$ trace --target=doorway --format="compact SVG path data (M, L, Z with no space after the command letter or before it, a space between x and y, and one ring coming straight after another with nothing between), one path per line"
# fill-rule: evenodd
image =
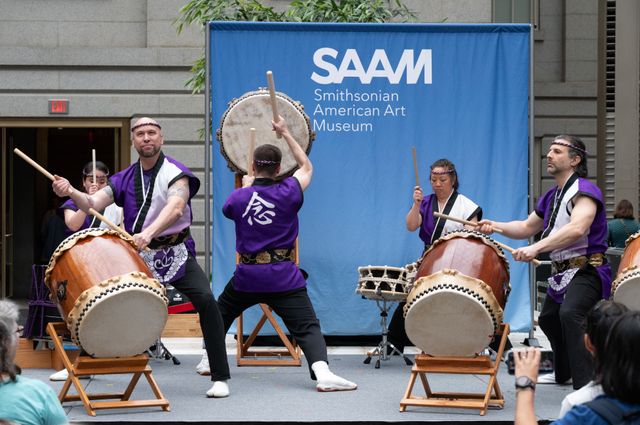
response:
M28 297L31 284L31 270L33 264L47 264L51 253L59 241L59 232L52 233L54 227L61 225L60 216L56 214L58 206L65 200L56 197L47 178L13 153L13 148L18 148L50 172L67 178L76 188L81 187L82 169L92 158L92 149L96 149L96 159L105 163L112 173L129 164L129 139L125 136L130 121L24 121L0 122L0 136L2 140L2 170L0 174L0 195L2 203L2 234L0 250L2 264L0 270L0 299L8 297L23 299Z

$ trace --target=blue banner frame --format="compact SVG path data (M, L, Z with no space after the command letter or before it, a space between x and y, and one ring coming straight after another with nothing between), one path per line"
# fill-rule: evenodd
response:
M412 203L411 194L415 184L411 148L417 149L422 188L430 194L428 166L438 158L448 158L457 165L461 192L481 205L487 218L498 220L520 219L528 215L530 26L517 24L326 24L298 23L210 22L208 55L213 135L230 100L266 85L265 72L270 69L275 76L277 89L303 104L317 134L310 156L314 166L314 177L300 214L300 266L309 272L308 289L325 335L362 335L379 333L379 313L374 301L365 300L355 293L359 266L376 265L402 266L417 260L423 247L417 233L407 232L404 219ZM212 275L215 295L219 294L233 273L235 261L235 236L232 222L223 217L221 207L234 186L234 176L220 152L219 143L213 142L211 155L213 183ZM527 265L513 261L509 255L512 289L504 316L514 330L530 329L529 279ZM517 248L526 242L495 238ZM258 317L256 310L247 315L250 322Z

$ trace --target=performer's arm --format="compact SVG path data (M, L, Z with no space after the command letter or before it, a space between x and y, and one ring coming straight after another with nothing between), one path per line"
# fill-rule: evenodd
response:
M413 203L411 208L407 214L406 219L406 224L407 230L412 232L416 230L421 226L422 222L422 217L420 213L420 206L422 202L423 198L423 194L422 190L420 186L415 186L413 194Z
M183 177L175 182L169 187L167 195L167 203L153 222L141 232L133 235L133 239L139 249L145 249L154 237L155 237L170 226L183 215L187 203L189 199L190 194L188 177Z
M72 187L68 180L62 177L55 175L55 179L52 184L52 188L56 194L61 197L69 196L74 202L78 208L88 214L89 207L101 212L109 205L114 202L114 197L112 189L108 186L105 187L92 195L79 191Z
M576 200L572 211L570 222L548 237L545 238L528 247L520 248L513 253L515 259L520 260L518 253L520 250L524 261L534 258L538 253L547 252L566 247L585 235L588 231L594 219L597 212L597 205L594 200L586 196L579 196Z
M66 226L72 231L78 231L82 226L88 214L80 209L74 211L71 209L64 209L64 218ZM98 186L92 183L88 191L89 195L95 194L98 190Z
M525 239L536 234L542 230L544 222L535 212L532 212L526 220L519 220L508 222L500 222L488 220L481 220L477 229L483 233L491 234L494 230L494 228L498 228L502 230L504 236L514 239Z
M539 349L531 348L523 350L514 351L515 372L515 376L528 376L533 382L537 381L540 359L541 355ZM526 425L537 424L534 407L535 389L516 389L516 396L515 425Z
M277 123L273 121L272 122L273 129L284 138L299 168L294 172L293 176L298 180L303 191L307 188L311 181L313 171L313 167L311 162L306 154L299 144L295 140L289 131L285 121L281 116Z

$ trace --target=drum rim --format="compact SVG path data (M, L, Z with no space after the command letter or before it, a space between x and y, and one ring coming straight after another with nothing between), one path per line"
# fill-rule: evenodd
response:
M613 297L619 286L626 282L626 281L636 277L640 277L640 269L637 265L633 265L626 268L619 273L616 279L612 282L611 291L611 297Z
M110 229L92 228L88 228L76 232L64 239L58 246L51 256L45 271L44 281L46 286L51 290L50 283L51 275L59 257L76 245L79 241L91 236L98 237L108 235L117 236L122 240L129 243L133 248L137 250L137 248L132 238L125 237L122 233Z
M234 98L228 102L228 106L222 115L218 129L216 131L216 139L220 145L220 151L227 163L227 167L234 173L247 174L248 170L244 170L241 165L236 164L229 156L224 148L223 131L224 124L228 115L234 107L241 102L255 96L270 96L269 91L261 87L257 90L249 91L237 98ZM307 155L310 154L313 142L316 138L316 134L311 125L311 119L304 110L304 106L284 93L280 92L275 92L275 96L284 100L289 103L300 113L304 120L307 128L308 136L308 142L307 146L304 150ZM295 164L291 169L282 171L277 177L282 178L292 175L298 167Z

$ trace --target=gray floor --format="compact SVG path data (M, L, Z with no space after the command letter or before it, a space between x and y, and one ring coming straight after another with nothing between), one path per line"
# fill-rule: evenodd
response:
M170 361L151 359L150 364L159 386L171 405L171 412L164 412L159 408L124 409L99 411L96 417L88 416L81 403L66 403L65 408L71 423L105 423L162 422L168 423L281 422L430 422L464 423L485 422L491 423L512 422L514 417L514 401L513 376L508 375L505 365L500 367L499 382L505 396L505 407L501 410L490 410L485 417L479 415L477 410L409 407L405 413L399 413L399 403L405 391L409 377L410 368L398 356L382 363L380 370L363 363L363 355L330 355L330 366L334 372L358 383L358 391L335 393L319 393L310 379L305 361L302 367L235 367L235 357L229 355L232 377L230 382L231 396L225 399L207 399L204 394L211 384L208 377L201 377L194 372L200 357L196 355L179 355L181 365L175 365ZM539 419L546 421L556 418L562 398L572 390L569 386L541 385L536 392L536 409ZM461 391L482 392L486 386L486 377L462 375L433 375L429 377L433 391ZM88 392L107 392L122 391L128 381L124 376L103 375L86 382ZM46 379L52 371L48 369L25 369L23 375L48 382L58 392L62 382L50 382ZM132 399L152 398L152 394L145 380L141 378Z

